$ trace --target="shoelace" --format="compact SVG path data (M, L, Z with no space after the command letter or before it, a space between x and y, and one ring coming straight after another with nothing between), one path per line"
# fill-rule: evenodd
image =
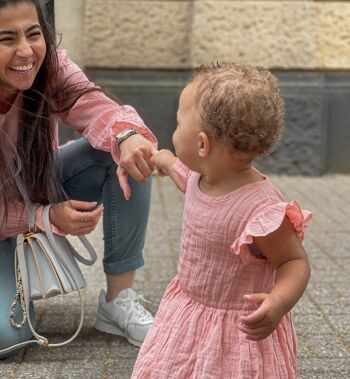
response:
M143 297L143 295L137 294L133 296L126 299L122 299L118 300L118 303L128 305L125 320L123 327L127 335L128 333L128 329L127 327L130 320L134 312L138 314L140 321L146 321L150 319L151 313L144 308L139 302L139 300L146 303L151 304L151 302Z

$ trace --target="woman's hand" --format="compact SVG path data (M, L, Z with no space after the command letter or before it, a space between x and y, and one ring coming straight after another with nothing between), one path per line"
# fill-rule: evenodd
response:
M52 205L50 209L50 222L66 234L77 235L87 234L94 230L99 220L103 210L103 206L96 206L97 202L89 202L73 200L69 200L64 202Z
M131 190L127 178L129 173L135 181L144 182L152 173L154 169L154 165L151 161L151 157L158 151L152 143L141 135L139 134L134 134L122 142L119 147L120 151L120 159L117 171L117 175L119 180L120 185L124 193L125 198L128 200L131 195Z
M245 295L244 299L252 303L260 303L259 308L249 315L240 317L239 329L247 335L248 340L256 341L264 339L276 329L282 318L285 313L282 308L281 304L269 294L263 293L256 294Z

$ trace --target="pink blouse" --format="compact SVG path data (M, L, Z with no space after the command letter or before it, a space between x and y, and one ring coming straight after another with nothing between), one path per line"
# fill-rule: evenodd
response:
M137 129L139 133L156 145L157 140L153 133L148 129L134 108L128 105L119 105L115 102L99 91L95 91L83 94L69 112L52 117L52 127L54 128L56 137L55 148L59 148L58 133L58 121L61 120L66 124L78 132L87 139L93 148L100 150L111 152L114 160L117 164L119 158L115 148L115 138L116 134L125 128L130 127ZM23 205L15 201L9 206L7 222L0 233L0 240L16 235L27 230L28 226L28 209L23 207ZM18 123L22 102L22 96L20 92L12 106L6 114L0 114L0 127L7 137L3 141L4 145L8 147L10 153L10 145L16 144L18 131ZM68 83L78 86L82 84L93 86L93 83L89 82L86 76L78 66L70 60L65 50L58 50L59 66L59 71L58 82L62 83L69 78ZM42 226L42 207L38 207L36 214L36 224L40 229ZM0 216L4 211L3 204L0 203Z

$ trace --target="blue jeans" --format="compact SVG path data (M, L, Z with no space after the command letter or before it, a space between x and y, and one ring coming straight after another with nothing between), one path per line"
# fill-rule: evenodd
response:
M67 195L70 199L103 202L104 207L103 218L104 250L104 273L112 275L116 275L135 270L144 264L142 253L149 211L151 186L151 177L144 183L140 184L128 177L131 190L131 200L125 200L116 175L116 165L113 160L110 153L93 149L85 139L81 138L58 150L56 159L58 174ZM19 331L10 326L8 319L8 311L15 293L14 263L14 240L10 238L0 242L0 349L30 338L30 331L25 327ZM17 319L21 317L19 312Z

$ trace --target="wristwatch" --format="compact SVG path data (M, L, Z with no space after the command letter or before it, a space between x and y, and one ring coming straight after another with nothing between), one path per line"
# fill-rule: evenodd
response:
M131 136L135 134L138 134L138 132L136 129L132 128L127 128L125 129L124 129L115 136L116 145L117 151L121 152L120 151L119 147L121 143Z

